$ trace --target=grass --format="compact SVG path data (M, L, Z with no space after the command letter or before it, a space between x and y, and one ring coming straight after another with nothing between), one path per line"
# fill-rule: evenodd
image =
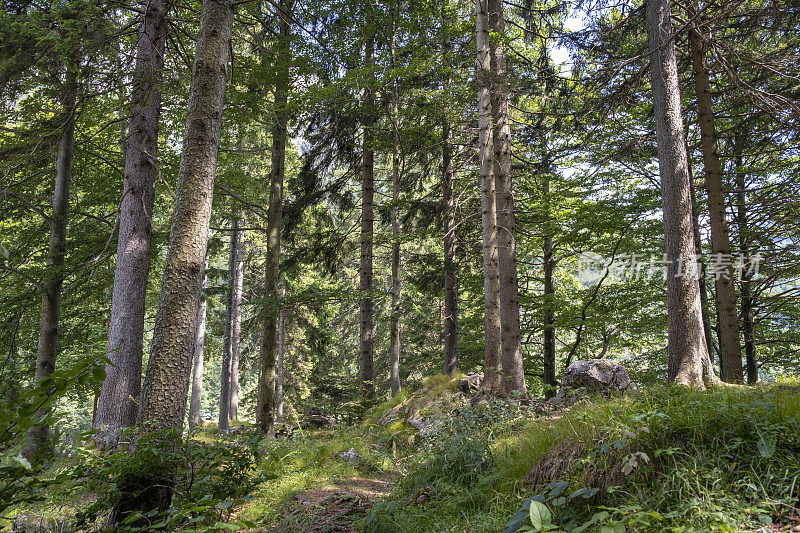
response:
M779 385L752 388L726 387L706 393L676 388L656 388L612 400L601 399L553 417L528 421L523 428L512 428L490 439L492 467L470 482L454 483L433 455L405 479L444 479L432 484L430 499L422 506L406 505L414 487L402 486L373 515L366 530L381 532L404 531L499 531L528 497L539 495L552 512L555 526L567 531L586 525L588 531L624 526L633 531L713 531L754 530L768 524L797 525L800 488L800 387ZM567 497L576 491L599 488L592 498ZM467 452L462 467L471 469Z
M232 515L233 523L270 525L282 522L298 504L294 495L334 486L339 480L356 478L393 479L391 495L376 504L357 525L359 532L456 532L485 533L503 531L516 512L525 508L532 497L546 505L552 515L552 531L640 531L738 531L800 524L800 383L790 382L758 387L722 387L709 392L663 387L648 388L623 397L595 399L562 411L536 415L534 410L497 402L442 404L454 400L453 381L435 376L419 391L390 400L370 411L360 425L294 433L294 437L262 441L258 448L259 462L247 472L256 486ZM79 507L104 485L96 479L83 494L76 482L52 490L43 504L21 512L33 514L60 530L70 507ZM451 413L429 438L414 438L407 416L422 413ZM204 430L194 437L209 446L220 439L211 430ZM353 447L361 459L349 462L338 455ZM530 524L524 513L520 524ZM245 432L233 439L247 439Z

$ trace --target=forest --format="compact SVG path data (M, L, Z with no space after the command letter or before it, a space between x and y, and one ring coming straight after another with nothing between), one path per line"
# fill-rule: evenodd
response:
M800 3L794 0L1 0L0 40L0 531L497 532L800 531Z

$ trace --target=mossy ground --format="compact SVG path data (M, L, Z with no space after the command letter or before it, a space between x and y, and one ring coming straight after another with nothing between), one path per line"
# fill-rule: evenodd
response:
M800 530L800 387L796 382L753 387L724 387L708 392L662 387L645 389L622 397L600 398L555 413L496 402L456 401L451 380L430 379L422 390L375 407L360 425L294 433L294 437L263 441L259 447L259 463L250 470L254 489L221 521L201 529L241 528L255 531L488 532L503 531L513 516L535 494L551 510L553 531L685 531ZM67 517L102 489L102 481L93 480L82 493L78 483L53 489L43 504L21 511L40 518L45 529L69 530ZM407 416L427 410L448 418L431 437L418 438ZM194 437L212 443L216 438L212 431L203 431ZM359 457L349 461L339 455L353 448Z

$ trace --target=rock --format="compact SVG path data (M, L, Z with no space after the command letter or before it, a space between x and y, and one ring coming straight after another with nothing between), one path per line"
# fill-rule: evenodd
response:
M316 408L311 408L306 416L301 420L300 424L301 428L305 429L309 427L321 428L334 426L336 423L335 419L324 414L323 410Z
M363 459L354 448L351 448L345 452L340 453L337 455L346 461L351 464L353 464Z
M483 380L483 375L479 374L474 374L469 376L466 376L459 381L459 388L463 394L470 394L479 390Z
M280 436L291 437L295 428L291 425L285 423L281 423L276 425L275 430L275 435Z
M603 359L595 359L591 360L577 361L569 366L565 372L559 392L553 400L560 401L577 389L583 389L590 392L598 392L604 394L625 391L631 387L630 377L626 369L617 363Z
M445 421L436 419L425 419L413 416L408 419L409 424L416 428L420 437L427 437L436 434L443 425Z

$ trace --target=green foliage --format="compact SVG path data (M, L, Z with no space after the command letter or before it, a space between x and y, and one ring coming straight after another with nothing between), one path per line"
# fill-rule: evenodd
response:
M68 473L59 469L43 472L41 468L42 457L32 457L33 465L23 454L27 442L26 433L35 424L52 424L54 420L53 407L71 388L84 386L93 381L101 381L104 376L104 369L107 359L103 357L98 359L85 359L68 368L59 369L31 389L21 392L15 404L0 403L0 456L0 516L4 515L10 508L28 505L42 499L43 491L65 482L69 477Z
M173 505L165 512L133 513L122 517L120 529L124 531L146 531L151 529L182 530L230 530L228 521L233 510L250 499L248 495L266 477L252 474L261 461L260 435L230 436L221 440L208 442L192 439L182 440L173 432L153 432L138 436L133 435L135 447L108 453L85 451L82 464L73 472L73 477L95 483L94 488L103 492L99 498L76 516L76 527L84 528L94 524L102 526L107 512L118 502L124 491L150 490L141 482L155 479L174 487Z

